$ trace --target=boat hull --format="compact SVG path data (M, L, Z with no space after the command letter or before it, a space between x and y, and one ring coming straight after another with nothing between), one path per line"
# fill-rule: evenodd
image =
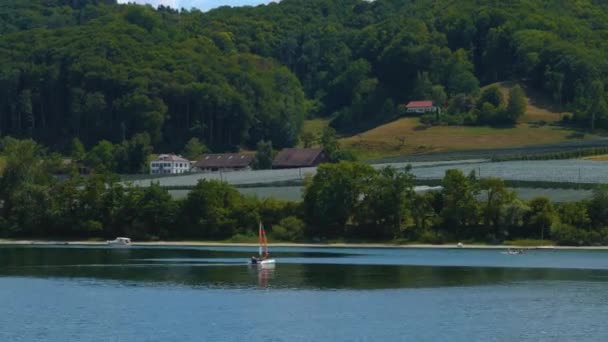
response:
M125 248L130 247L130 244L113 243L107 243L108 246L114 248Z
M268 260L263 260L258 263L261 265L267 265L274 264L276 263L274 259L266 259Z
M251 261L250 264L254 266L258 266L256 265L263 266L274 266L276 263L277 262L273 259L267 259L265 260Z

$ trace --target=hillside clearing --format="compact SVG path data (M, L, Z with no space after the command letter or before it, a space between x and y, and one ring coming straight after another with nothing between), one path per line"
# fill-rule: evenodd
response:
M539 144L545 144L576 139L582 139L573 131L564 127L545 125L535 125L527 123L521 123L513 128L499 128L484 126L437 126L426 128L420 124L419 118L402 118L352 137L341 139L341 145L346 148L352 149L360 158L365 159L408 154L420 154L434 152L512 147ZM583 139L596 138L596 135L585 135Z
M526 112L515 127L500 128L485 126L436 126L427 128L420 123L419 117L404 117L354 136L342 139L341 142L344 147L352 149L358 156L364 159L411 154L465 150L504 148L553 143L581 139L597 138L590 134L585 135L568 128L546 124L561 121L563 114L561 106L555 104L545 95L524 85L528 105ZM510 88L514 86L514 82L499 82L488 86L497 85L504 97L505 101L508 100Z
M499 128L486 126L435 126L427 128L421 124L419 117L404 117L353 136L340 139L342 147L350 149L361 159L377 158L426 153L516 147L597 138L596 135L582 134L568 128L552 125L562 119L563 114L561 106L555 104L545 95L529 87L524 86L528 104L526 113L519 121L516 127ZM304 121L303 132L309 132L318 135L329 125L329 119L313 119ZM487 86L497 85L506 102L514 82L499 82Z
M527 101L527 109L525 114L519 120L520 123L545 122L556 122L561 120L564 113L563 108L559 105L555 104L550 98L538 91L522 83ZM515 84L512 82L498 82L482 88L483 89L495 85L497 85L504 98L505 102L508 100L510 90Z

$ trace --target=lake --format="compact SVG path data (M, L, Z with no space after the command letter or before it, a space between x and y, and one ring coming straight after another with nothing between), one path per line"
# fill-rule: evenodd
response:
M608 339L608 328L604 321L608 307L608 251L534 250L521 255L509 255L493 249L419 249L271 248L278 265L273 269L258 268L247 265L247 259L257 251L252 247L134 247L127 249L79 246L0 246L0 341L604 341Z

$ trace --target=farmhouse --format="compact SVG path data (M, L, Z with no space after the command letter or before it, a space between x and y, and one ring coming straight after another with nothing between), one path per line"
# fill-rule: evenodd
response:
M161 154L154 160L150 164L150 174L179 174L189 172L191 167L191 162L188 160L180 156L172 154Z
M254 155L249 153L225 153L223 154L204 154L201 159L196 162L193 167L193 171L203 172L216 171L224 171L247 170L251 169L251 165L253 161Z
M285 169L290 168L311 167L316 166L322 163L329 162L329 158L323 149L319 148L286 148L279 152L274 159L272 165L273 169Z
M411 101L406 105L407 113L423 113L436 112L439 108L433 104L433 101L427 100L423 100L421 101Z

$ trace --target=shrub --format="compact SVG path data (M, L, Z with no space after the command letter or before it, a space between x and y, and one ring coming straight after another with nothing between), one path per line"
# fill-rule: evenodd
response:
M587 232L581 229L578 229L574 226L562 223L557 223L559 224L554 224L551 228L551 235L553 240L559 245L578 246L583 245L587 242L588 236Z
M294 216L290 216L281 220L279 224L272 227L272 235L275 239L279 240L288 241L298 241L303 238L304 230L304 222L298 218Z
M419 237L420 242L424 243L435 244L442 244L446 241L445 240L442 234L434 231L428 230L426 230L420 234L420 239Z

